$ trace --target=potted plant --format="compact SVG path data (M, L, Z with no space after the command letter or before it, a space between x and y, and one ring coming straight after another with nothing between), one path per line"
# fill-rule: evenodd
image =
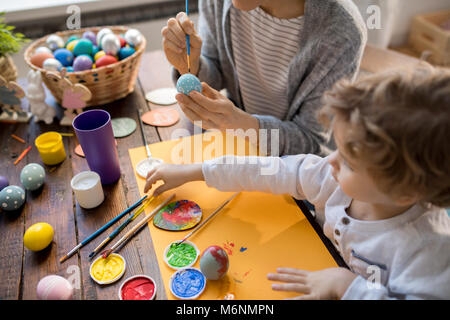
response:
M0 75L4 77L8 81L12 81L16 80L17 76L17 70L12 59L11 59L10 55L19 51L24 43L28 41L22 33L14 32L15 27L5 24L3 16L5 12L0 12Z

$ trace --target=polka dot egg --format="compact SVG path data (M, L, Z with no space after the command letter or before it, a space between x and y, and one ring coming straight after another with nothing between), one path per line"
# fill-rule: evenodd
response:
M19 209L25 202L25 191L21 188L17 186L9 186L5 188L0 192L0 206L3 210L8 211L13 211Z
M191 91L195 90L199 92L203 91L202 90L202 86L200 80L195 76L191 74L188 73L183 75L178 79L176 87L178 92L188 95Z
M40 165L35 163L30 163L23 168L20 175L20 179L22 184L25 188L27 190L33 191L38 189L44 184L45 176L45 172L44 168Z

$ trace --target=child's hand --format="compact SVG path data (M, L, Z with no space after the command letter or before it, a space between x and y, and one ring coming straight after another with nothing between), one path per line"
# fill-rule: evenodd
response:
M161 180L165 183L158 187L153 193L154 197L166 191L174 188L184 184L188 182L193 181L204 180L202 169L202 164L177 165L171 164L161 164L152 170L148 173L144 190L145 194L151 189L153 184L160 180Z
M268 280L284 282L272 284L272 289L278 291L285 291L303 293L303 295L291 298L297 300L321 300L339 299L342 297L349 286L353 281L357 275L344 268L331 268L313 272L291 268L278 268L276 274L267 274Z
M257 131L259 128L259 121L251 115L236 107L233 102L216 90L203 82L202 85L202 94L194 90L188 96L180 93L175 96L182 110L191 121L202 121L202 127L205 129L216 129L224 131L227 129L242 129L244 130L253 129Z
M182 74L188 73L187 54L187 44L186 35L190 36L189 43L190 41L190 55L191 73L197 75L199 68L199 59L201 51L202 41L198 34L195 31L193 23L183 11L177 14L176 18L170 18L167 23L167 25L161 31L163 39L163 48L168 61Z

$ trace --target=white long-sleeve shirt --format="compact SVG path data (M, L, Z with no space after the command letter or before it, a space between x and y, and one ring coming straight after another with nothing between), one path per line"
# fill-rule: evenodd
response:
M222 191L258 191L276 194L289 194L297 199L307 200L315 205L316 217L325 234L332 242L352 271L358 275L348 288L342 299L450 299L450 219L444 209L433 207L425 208L420 205L415 205L404 213L389 219L373 221L365 221L354 219L346 214L346 210L353 200L345 194L331 175L331 168L326 159L313 155L300 155L282 158L270 157L236 157L226 156L203 163L202 169L207 185Z

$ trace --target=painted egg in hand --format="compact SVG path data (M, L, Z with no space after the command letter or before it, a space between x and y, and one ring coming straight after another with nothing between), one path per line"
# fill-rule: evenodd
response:
M45 172L44 168L40 165L35 163L30 163L23 168L20 175L20 179L22 184L25 188L27 190L33 191L38 189L44 184L45 178Z
M212 280L217 280L221 278L225 275L228 270L229 266L229 259L227 253L219 246L214 245L205 249L200 258L200 269L207 279Z
M195 76L191 74L188 73L183 75L178 79L176 87L178 92L185 94L185 95L189 95L190 92L194 90L200 92L202 91L202 86L200 80Z
M0 193L0 206L3 210L8 211L13 211L19 209L25 202L25 191L21 188L17 186L8 186L3 189Z

